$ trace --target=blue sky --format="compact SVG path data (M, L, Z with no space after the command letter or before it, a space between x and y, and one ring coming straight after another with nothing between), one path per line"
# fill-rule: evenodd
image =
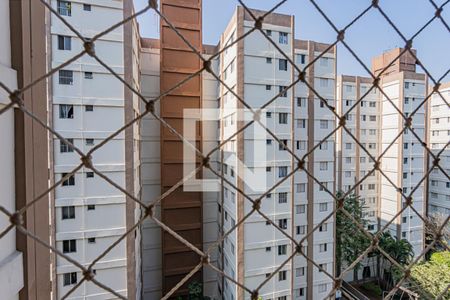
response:
M346 31L345 40L351 47L370 68L370 62L372 57L392 48L404 46L402 39L387 22L377 10L373 9ZM419 58L436 79L440 78L450 67L450 34L439 19L435 19L414 41L413 46L416 50ZM336 33L314 7L309 0L289 0L275 12L295 15L296 38L328 43L336 41ZM380 6L394 22L400 30L408 39L433 17L435 9L428 0L380 0ZM203 43L216 45L222 32L229 21L238 3L236 0L203 0ZM346 25L362 11L371 4L371 0L317 0L318 5L323 9L337 27L341 28ZM344 47L341 43L338 47L338 73L342 74L368 76L368 74ZM154 11L150 11L139 18L141 35L145 37L159 37L159 20ZM265 10L272 8L280 0L244 0L245 4L250 7ZM450 3L444 9L442 16L450 26ZM145 6L148 0L135 0L136 11ZM434 0L438 6L443 4L446 0ZM450 81L450 75L446 75L443 82Z

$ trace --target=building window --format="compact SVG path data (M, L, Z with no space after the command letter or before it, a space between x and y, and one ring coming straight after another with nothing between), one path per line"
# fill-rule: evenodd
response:
M93 244L96 243L96 238L94 237L90 237L92 238L88 238L88 242L89 244Z
M367 229L371 231L371 230L375 230L373 229L375 228L373 224L369 224L371 225L368 225Z
M271 172L271 167L269 166L267 167L266 168L266 172Z
M297 150L305 150L306 148L306 141L296 141L296 146Z
M319 268L320 266L319 271L320 272L327 271L327 264L325 263L321 263L323 264L319 264Z
M279 113L279 124L287 124L288 114L286 113Z
M327 284L320 284L319 283L318 288L319 293L323 293L327 291Z
M64 240L63 243L63 253L71 253L76 252L76 240L72 239L73 240Z
M267 37L268 36L272 36L272 30L266 30Z
M266 90L271 90L271 87L273 86L269 85L266 85Z
M96 206L95 208L95 205L91 204L89 205L87 205L87 210L95 210Z
M93 105L85 105L85 111L88 112L92 112L94 110Z
M288 140L284 140L283 138L279 144L279 150L282 151L286 150L287 148L287 146Z
M71 2L65 1L57 1L57 6L58 14L65 16L71 16Z
M306 184L304 183L299 183L301 184L296 184L296 191L297 193L301 193L305 192L306 186Z
M319 228L319 232L326 232L327 230L327 223L322 224Z
M271 145L272 144L272 140L271 139L267 139L266 141L266 145Z
M288 44L288 33L283 32L279 32L279 43L282 44Z
M319 203L319 210L320 212L324 212L327 211L327 203Z
M319 85L320 83L320 87L328 87L329 85L329 80L326 78L320 78Z
M62 182L62 186L74 186L75 184L75 179L74 175L71 175L70 177ZM62 178L64 178L69 173L62 173Z
M328 129L328 121L326 120L320 120L320 128L323 129Z
M66 36L58 35L58 50L71 50L71 38L70 36Z
M271 247L266 247L265 250L267 252L271 252Z
M272 62L272 58L268 57L266 59L266 63L271 64Z
M404 143L403 147L404 149L408 149L408 143Z
M86 178L94 178L94 172L87 172L86 174Z
M64 85L72 85L73 83L73 71L69 70L59 70L59 84Z
M298 225L300 226L296 226L296 234L298 235L302 235L306 233L306 225Z
M287 87L285 86L279 86L279 90L280 96L278 97L287 97Z
M327 243L321 243L323 244L319 244L319 252L327 252Z
M306 205L304 204L300 204L302 205L296 205L296 214L300 214L305 213Z
M285 203L287 203L287 192L281 192L283 193L279 193L278 196L278 200L280 204Z
M296 268L296 277L301 277L305 275L305 267L298 267L300 268Z
M321 171L328 170L328 163L326 162L320 162L320 169Z
M93 72L84 72L84 78L87 79L93 79Z
M283 229L287 229L287 219L279 219L278 222L279 227Z
M94 144L94 139L92 138L87 138L85 141L87 146L93 146Z
M278 274L278 279L279 281L283 281L286 280L287 276L287 271L280 271Z
M298 97L297 100L297 106L300 107L306 107L306 98L302 97Z
M72 146L71 146L67 143L61 140L60 143L60 153L64 153L73 152L74 150ZM66 140L72 144L74 143L74 140L70 138L69 140L69 138Z
M300 64L305 64L306 60L306 56L305 54L301 54L297 57L299 57Z
M297 128L306 128L306 119L297 119Z
M62 220L71 219L75 219L75 207L73 206L65 206L61 208L62 210Z
M283 166L279 167L279 176L280 178L285 177L287 176L288 168L287 166Z
M287 71L288 69L288 61L285 59L279 59L279 70L282 71Z
M319 62L320 60L320 65L324 67L327 67L329 62L329 58L325 57L320 57Z
M271 118L272 117L272 113L270 112L266 112L266 118Z
M409 89L409 82L405 82L404 85L405 89Z
M63 276L63 285L65 286L72 285L77 283L77 274L76 272L72 272L70 273L64 273Z
M62 119L73 119L74 117L74 110L73 105L60 104L59 107L59 118Z
M301 297L305 295L305 288L300 288L296 291L298 291L297 294L298 297Z
M287 245L279 245L278 248L278 255L286 255L287 251Z
M322 150L327 150L328 148L328 142L326 141L324 141L319 144L319 149Z
M86 11L91 11L91 5L87 4L83 4L83 10Z

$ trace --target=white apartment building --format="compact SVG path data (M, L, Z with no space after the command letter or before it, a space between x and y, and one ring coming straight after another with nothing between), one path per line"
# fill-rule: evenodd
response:
M9 109L0 116L0 139L1 143L0 152L0 189L2 196L0 201L0 205L12 213L16 210L15 184L15 164L14 113L14 109ZM16 232L13 228L11 231L0 239L0 290L4 299L19 299L19 292L24 285L23 260L22 253L16 250ZM0 47L0 81L4 84L11 90L17 89L17 76L16 72L11 65L11 51L10 28L9 3L7 0L0 3L0 43L3 47ZM9 96L3 88L0 88L0 110L4 108L10 101ZM0 225L1 231L5 230L10 224L9 219L4 213L0 213Z
M423 74L416 73L415 60L409 53L405 53L382 75L380 86L384 91L391 101L383 94L380 99L381 109L380 137L381 153L386 152L381 160L381 168L388 178L382 176L380 180L380 226L382 227L390 221L405 204L406 200L391 183L395 184L408 197L414 188L419 185L412 195L412 205L420 214L425 215L426 192L426 181L421 181L425 174L427 163L425 157L425 150L420 141L408 129L396 140L397 135L405 128L405 121L398 112L399 110L408 117L425 99L428 88L428 78ZM424 225L420 218L409 207L392 222L388 227L392 234L398 238L406 239L412 244L415 255L420 255L424 246ZM423 142L427 141L427 110L426 106L421 106L412 118L412 127ZM396 48L373 59L372 64L373 73L377 74L386 66L400 53L401 49Z
M259 108L291 84L297 75L286 59L262 34L255 32L228 49L220 56L221 79L252 108ZM229 276L251 288L255 288L288 259L293 250L292 242L265 219L255 213L225 239L223 250L224 262L223 269ZM283 93L266 108L262 117L268 127L280 140L300 157L317 144L334 129L334 116L302 82ZM267 190L288 175L296 164L293 157L270 134L259 135L253 124L225 145L223 171L227 179L253 199L264 193L254 191L248 183L255 177L267 184ZM333 210L333 198L303 172L298 171L295 175L286 180L262 200L261 211L283 230L298 241ZM298 255L283 266L260 290L260 296L264 299L319 299L326 296L332 288L331 280L305 259ZM302 68L312 59L326 49L328 45L294 39L294 21L292 16L271 13L264 20L263 29L284 52ZM303 244L307 253L329 273L334 274L334 217L330 218L323 226L312 234ZM330 105L334 107L335 95L335 49L332 48L307 71L307 80ZM308 169L334 194L334 136L323 143L315 153L307 157ZM221 84L221 107L223 111L221 134L222 141L230 137L249 120L242 121L245 114L239 110L245 106L227 89ZM231 185L224 184L224 204L219 208L224 215L223 231L227 232L252 209L252 203L235 190ZM221 49L255 26L254 22L242 7L238 7L221 38ZM226 279L221 289L225 299L249 299L250 295ZM254 14L261 15L265 12L254 10ZM243 162L248 170L243 168L239 161Z
M295 40L295 46L294 51L296 64L302 69L313 60L318 59L306 71L306 80L315 92L303 83L296 84L293 99L293 131L294 135L293 146L298 157L302 158L306 153L316 147L306 158L307 171L320 181L325 188L334 195L337 193L336 184L335 134L329 135L336 128L335 116L327 106L336 107L336 48L326 44L310 41L303 41ZM292 216L294 221L293 232L297 241L301 239L334 211L334 198L321 186L303 172L299 171L294 175ZM292 299L321 299L327 296L332 288L332 281L328 276L303 257L298 255L294 259L294 263L292 271ZM326 221L309 236L304 244L306 248L305 253L331 275L335 275L335 248L334 244L335 232L335 220L333 214ZM294 78L298 76L296 71Z
M447 103L450 103L450 84L446 83L441 85L439 90L441 95L447 102L446 104L439 94L435 93L431 96L429 107L429 119L428 124L429 128L429 146L436 156L441 150L439 165L446 171L447 176L440 170L436 167L430 174L428 185L429 192L428 197L428 214L432 215L437 213L446 216L450 214L450 182L448 178L450 171L450 151L448 145L450 133L450 110ZM434 160L429 155L430 168Z
M340 128L337 135L337 184L340 191L347 192L372 171L374 166L374 161L368 154L377 159L381 153L380 140L381 109L379 89L375 88L371 89L373 80L366 77L339 75L337 85L337 111L339 115L347 114L346 121L346 127L354 137L353 139L348 132ZM368 222L366 230L375 234L379 228L379 210L378 205L380 201L379 191L380 187L380 173L375 171L353 190L353 194L358 195L364 207L363 216ZM376 271L374 262L370 260L364 260L358 274L359 279L374 276ZM353 281L353 272L348 272L344 278L349 281ZM355 139L366 149L364 150L356 143ZM363 100L357 104L356 102L364 96Z
M85 153L100 143L139 113L140 100L92 57L85 55L55 74L50 85L49 105L52 127ZM139 212L134 202L91 170L83 167L54 190L54 241L57 248L86 267L101 254L136 222ZM140 192L139 175L138 128L140 124L134 124L93 153L92 160L95 167L118 185L139 197ZM133 10L129 1L106 0L102 1L51 1L52 7L85 37L90 38L124 19ZM93 266L96 279L122 295L131 297L140 291L139 268L135 269L134 264L140 265L140 251L135 251L140 242L137 234L123 240ZM139 40L135 21L114 30L95 41L95 51L100 59L134 86L139 89ZM52 13L49 26L51 46L49 57L51 67L58 66L83 50L83 42ZM59 255L54 261L54 296L59 299L82 279L81 271ZM70 146L53 137L53 180L58 181L80 163L80 157ZM70 295L70 299L110 298L108 292L89 282L84 282ZM137 280L129 274L136 274ZM132 288L127 293L127 285Z

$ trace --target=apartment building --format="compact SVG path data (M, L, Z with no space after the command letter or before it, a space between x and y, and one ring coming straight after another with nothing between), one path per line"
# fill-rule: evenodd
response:
M377 232L379 228L379 209L378 205L380 201L380 172L373 172L374 162L371 157L377 159L381 153L380 138L381 110L379 90L375 88L371 89L373 80L367 77L340 75L337 82L337 114L346 116L346 127L349 132L342 128L338 130L336 146L337 150L337 183L339 191L347 192L351 189L361 180L365 178L363 182L353 190L353 194L357 195L363 204L363 216L368 222L366 230L373 233ZM376 274L376 266L372 260L366 259L362 262L363 266L359 270L358 278L372 277ZM345 275L345 280L352 281L354 272L350 272ZM362 101L357 103L360 98L364 97ZM359 147L357 140L364 148Z
M52 77L49 94L50 124L71 143L86 153L135 117L140 110L140 100L113 75L91 56L85 55L60 70ZM127 229L135 224L141 213L137 204L93 171L84 167L57 186L53 194L52 211L54 218L53 237L56 247L70 257L87 266L125 233ZM139 159L139 123L135 123L109 141L92 154L92 160L97 170L136 197L140 198ZM94 265L93 270L98 280L118 293L133 299L140 293L140 235L136 232L120 242ZM100 2L94 1L51 1L52 7L85 37L89 39L122 20L133 12L132 1L117 1L109 0ZM104 35L95 41L95 52L100 59L135 88L139 90L139 37L135 20ZM49 62L51 67L58 66L83 50L83 42L52 13L48 30L50 43ZM51 160L52 179L57 182L80 163L80 157L71 146L53 137ZM58 255L54 260L53 291L58 299L83 279L80 270ZM94 297L105 297L108 292L89 282L84 282L69 296L74 299L88 299Z
M434 93L431 97L429 104L429 119L428 123L429 129L429 140L428 144L434 154L436 155L441 152L439 164L447 174L447 176L440 170L435 167L431 173L428 182L428 215L439 214L445 216L449 215L450 211L450 182L448 178L450 171L450 152L448 145L450 133L449 127L450 123L450 111L448 105L450 101L450 83L445 83L440 86L439 91L441 95ZM434 159L429 155L429 163L431 168Z
M261 33L255 32L222 53L220 61L221 79L252 108L259 108L272 98L281 93L264 111L262 117L268 128L288 147L300 157L317 144L334 129L334 117L317 96L301 82L291 89L286 89L298 75L282 54ZM227 180L254 199L264 194L249 183L257 181L264 182L267 191L289 174L296 165L293 156L263 129L262 135L256 125L252 125L240 134L233 136L235 132L249 121L243 104L222 84L220 90L222 117L220 137L222 141L232 138L224 147L224 161L222 171ZM226 238L223 249L223 269L226 274L250 287L258 286L287 259L293 250L292 242L268 221L255 213ZM297 172L294 176L284 181L262 199L261 210L287 234L299 240L333 210L333 198L303 172ZM302 299L323 297L332 289L331 281L314 266L299 255L282 267L259 291L263 299ZM294 39L294 17L272 13L264 19L263 28L268 36L301 68L324 51L329 45ZM335 49L331 48L307 72L307 80L327 102L330 106L334 106L335 96ZM334 219L333 217L303 243L305 249L324 269L333 274L334 270L333 256ZM318 152L307 157L308 169L334 194L334 136L321 143ZM226 182L224 188L224 203L219 208L224 217L222 226L224 233L228 231L251 210L253 204ZM227 46L254 26L254 20L239 6L221 37L220 48ZM246 299L251 296L229 281L224 281L221 290L225 299ZM252 10L258 17L263 11Z
M386 94L381 95L380 102L381 107L380 144L385 153L381 160L381 167L386 175L380 178L380 197L379 210L380 226L383 226L399 212L407 201L396 189L401 189L406 196L410 195L413 189L417 186L412 195L412 206L423 216L426 212L425 208L427 188L426 190L426 182L422 181L426 171L426 153L421 141L427 141L427 133L428 127L426 123L428 110L426 106L420 106L426 96L428 89L428 81L427 76L416 72L416 59L407 51L389 67L390 62L400 55L402 48L396 48L372 59L372 72L377 76L383 69L387 68L381 77L380 86ZM408 207L403 213L396 218L388 227L392 234L398 238L406 239L413 245L413 249L416 256L420 254L424 246L424 225L420 218ZM396 138L405 126L405 121L398 112L402 112L408 119L413 111L417 111L412 117L412 125L415 135L409 129L405 129L402 135ZM421 139L417 139L416 134Z
M14 144L15 140L14 127L14 110L11 109L4 112L0 118L0 138L2 146L0 148L0 188L2 195L0 202L1 207L11 212L16 211L15 178L15 161ZM19 291L24 287L23 258L22 252L16 250L16 233L14 228L11 231L0 239L0 288L2 295L5 299L19 299ZM10 13L8 1L3 1L0 5L0 42L2 46L0 49L0 81L4 84L11 90L17 90L17 72L12 68L10 29ZM0 110L10 103L9 96L4 89L0 89ZM1 212L0 219L0 231L4 230L10 225L8 216Z

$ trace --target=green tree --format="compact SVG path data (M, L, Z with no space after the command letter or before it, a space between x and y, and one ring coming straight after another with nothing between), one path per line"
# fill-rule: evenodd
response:
M189 300L199 300L203 299L202 294L203 294L202 285L202 284L196 281L194 281L188 285L189 295Z
M389 255L392 259L400 264L400 265L405 266L410 263L414 256L413 246L405 239L397 239L392 236L390 232L383 232L380 237L379 244L380 248ZM387 271L387 278L386 276L388 286L393 285L395 280L402 275L396 267L396 266L389 261L384 255L380 253L380 257L382 258L381 271L380 273L383 273Z
M341 211L338 211L336 215L336 261L338 274L342 271L344 264L349 265L355 261L370 245L370 240L358 227L350 218ZM352 194L345 198L343 207L363 228L367 228L368 221L363 218L364 202L356 195ZM353 267L354 280L358 280L358 272L361 267L360 262ZM340 197L343 193L339 192L336 196Z
M431 255L430 260L416 265L411 268L411 277L410 281L412 281L411 287L416 287L415 292L421 295L425 299L436 299L450 284L450 251L444 251L442 252L436 252ZM448 291L441 299L450 299L450 291Z

